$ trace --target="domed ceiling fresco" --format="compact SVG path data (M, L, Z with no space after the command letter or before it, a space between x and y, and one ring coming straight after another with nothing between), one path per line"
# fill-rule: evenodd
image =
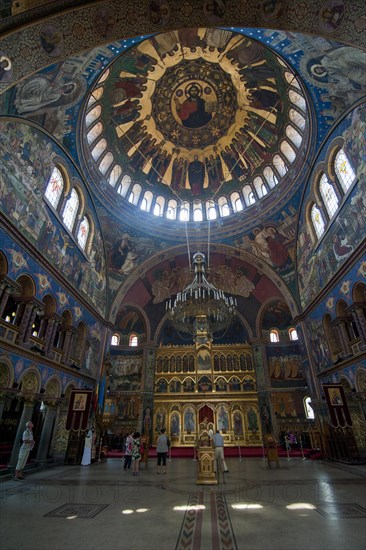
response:
M96 164L104 150L110 151L107 161L110 178L123 181L119 194L127 196L127 185L137 182L156 197L161 196L182 201L204 200L203 219L207 216L211 201L220 199L221 193L242 192L248 205L263 197L284 178L292 164L296 165L302 149L307 126L307 107L299 81L290 69L277 55L260 43L232 31L216 29L186 29L150 37L118 57L98 81L90 97L86 111L85 128L88 153ZM98 170L108 169L104 164Z

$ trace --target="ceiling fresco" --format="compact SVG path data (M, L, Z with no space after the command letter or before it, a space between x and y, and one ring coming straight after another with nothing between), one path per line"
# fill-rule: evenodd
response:
M296 147L292 145L293 163L301 145L305 122L306 108L299 82L283 61L262 44L232 31L217 29L185 29L150 37L126 52L116 59L94 88L89 102L94 110L86 112L87 137L94 160L94 141L100 133L107 139L107 146L127 174L157 194L174 196L180 200L192 198L215 198L217 192L239 190L248 177L256 177L273 158L285 137L290 113L294 118L300 111L302 120L301 128L291 126L297 134ZM99 122L94 125L90 123L96 116ZM296 110L301 102L301 111Z

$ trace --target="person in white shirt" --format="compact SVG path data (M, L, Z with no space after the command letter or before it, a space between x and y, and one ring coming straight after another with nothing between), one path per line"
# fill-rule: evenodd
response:
M15 480L23 480L24 478L23 474L23 470L27 462L29 455L35 444L33 436L33 423L29 420L26 425L26 428L22 436L22 444L19 451L18 460L16 467L15 474Z
M214 456L214 470L216 474L218 462L221 466L222 471L226 473L229 471L224 458L224 438L217 429L215 435L213 436Z

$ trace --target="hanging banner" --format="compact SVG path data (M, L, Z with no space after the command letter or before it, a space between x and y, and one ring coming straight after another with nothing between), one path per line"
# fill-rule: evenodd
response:
M92 400L93 390L72 390L69 403L69 406L66 424L66 430L71 430L75 431L82 430L86 430L88 426L89 416Z
M352 422L347 403L343 387L341 384L324 384L323 386L324 392L328 407L331 419L331 424L335 427L339 427L352 426Z

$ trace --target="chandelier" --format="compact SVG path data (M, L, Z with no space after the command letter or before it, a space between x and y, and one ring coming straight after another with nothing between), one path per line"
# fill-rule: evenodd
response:
M228 328L232 322L236 314L236 309L237 303L235 298L226 296L222 290L218 289L206 279L206 263L205 254L198 252L193 255L194 279L189 285L176 295L175 299L170 299L166 304L166 308L170 322L177 330L197 337L201 334L205 334L211 338L212 333L222 331Z

